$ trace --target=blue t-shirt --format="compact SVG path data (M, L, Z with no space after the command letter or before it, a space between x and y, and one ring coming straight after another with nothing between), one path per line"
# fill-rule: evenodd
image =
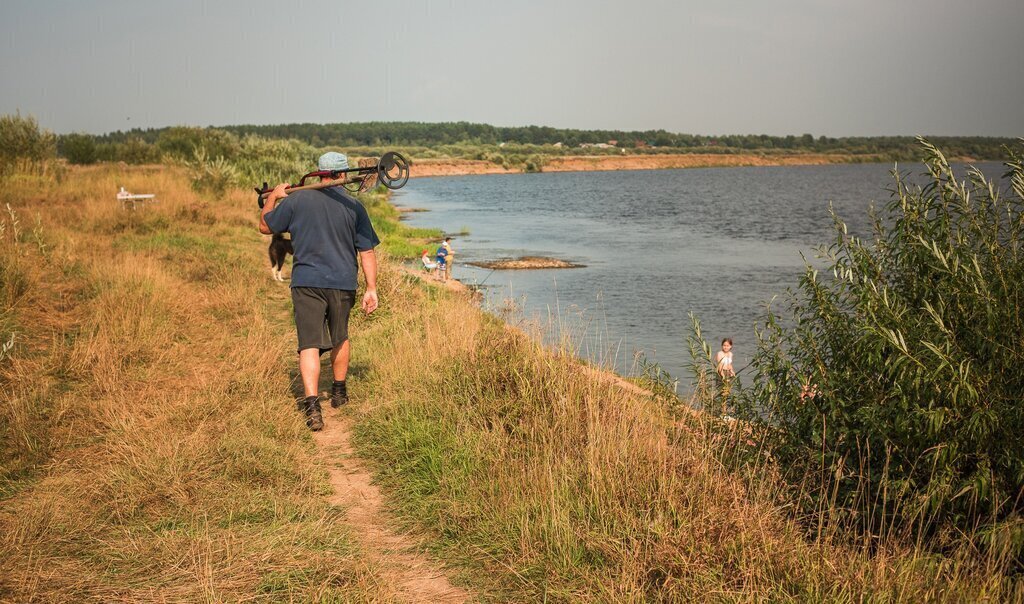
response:
M436 253L436 259L438 263L445 264L448 253L447 249L443 247L439 247Z
M363 206L338 186L327 189L296 191L278 202L277 206L263 217L273 233L290 232L294 251L291 281L291 287L314 287L355 291L357 287L358 252L373 249L380 241Z

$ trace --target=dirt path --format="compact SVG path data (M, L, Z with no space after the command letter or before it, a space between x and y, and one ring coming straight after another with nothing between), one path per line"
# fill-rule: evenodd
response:
M343 507L346 511L348 521L363 551L380 570L385 579L394 586L406 602L443 603L467 602L474 599L467 591L451 585L440 566L424 555L414 551L419 541L394 529L394 523L384 509L382 497L377 486L372 483L372 476L355 453L351 443L351 421L344 414L325 405L325 429L313 435L318 447L333 462L329 466L330 481L334 492L329 498L330 503Z

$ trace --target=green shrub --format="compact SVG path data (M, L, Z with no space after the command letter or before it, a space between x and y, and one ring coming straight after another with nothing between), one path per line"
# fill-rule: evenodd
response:
M156 146L161 153L168 155L175 159L190 159L193 155L194 149L203 148L209 157L215 158L220 157L232 159L239 150L239 141L237 136L229 132L213 128L205 128L178 126L164 130L157 139Z
M93 136L87 134L73 133L60 137L59 143L59 150L62 156L66 158L71 164L92 164L96 162L98 158L96 144Z
M920 187L894 171L895 189L882 215L875 215L870 242L849 235L845 224L835 216L835 242L818 252L829 268L820 272L810 265L790 299L787 318L769 311L752 364L751 385L733 392L731 402L796 483L802 482L803 504L812 511L828 512L874 534L902 531L916 537L965 534L1013 556L1020 556L1024 539L1024 499L1024 347L1024 206L1024 164L1020 150L1008 149L1010 190L1002 191L973 167L960 183L940 151L921 139L927 155L928 183Z
M96 147L97 160L102 161L119 161L134 165L158 163L161 158L160 150L155 146L146 142L141 137L129 137L123 142L98 143Z
M51 132L40 128L35 118L31 116L23 117L19 114L0 116L0 176L16 170L31 171L44 168L56 158L56 136Z
M192 160L185 162L189 172L192 187L195 191L214 195L216 197L223 197L227 190L239 182L239 172L231 162L220 156L212 158L207 155L205 148L200 147L194 150Z
M295 182L301 175L316 169L316 162L319 152L311 146L294 140L269 139L254 135L249 135L242 139L239 150L233 161L240 178L239 184L246 187L258 185L265 181L272 185L282 182Z

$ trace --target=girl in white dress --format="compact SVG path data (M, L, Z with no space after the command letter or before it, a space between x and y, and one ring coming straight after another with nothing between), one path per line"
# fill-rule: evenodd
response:
M721 345L721 349L715 356L716 370L722 378L728 378L736 376L733 366L733 356L732 349L733 343L731 338L724 338Z

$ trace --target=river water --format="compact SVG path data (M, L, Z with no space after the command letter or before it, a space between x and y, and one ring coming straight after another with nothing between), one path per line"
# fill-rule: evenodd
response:
M634 372L636 351L686 383L687 336L690 332L688 312L695 312L714 351L722 337L733 337L736 368L744 367L755 344L754 325L765 316L765 304L775 296L781 301L787 288L795 288L804 266L801 251L814 263L814 248L833 239L828 209L830 202L854 234L869 234L868 209L872 202L881 208L890 198L892 164L721 168L642 171L551 173L417 178L392 197L397 206L429 210L405 214L409 225L440 228L452 234L468 229L468 236L455 235L455 277L469 284L483 283L486 309L499 310L514 303L518 319L536 319L554 326L551 332L569 333L580 354L625 374ZM582 264L585 268L494 272L466 264L525 255L550 256ZM1000 164L978 164L988 176L1000 175ZM924 166L907 164L900 171L920 174Z

